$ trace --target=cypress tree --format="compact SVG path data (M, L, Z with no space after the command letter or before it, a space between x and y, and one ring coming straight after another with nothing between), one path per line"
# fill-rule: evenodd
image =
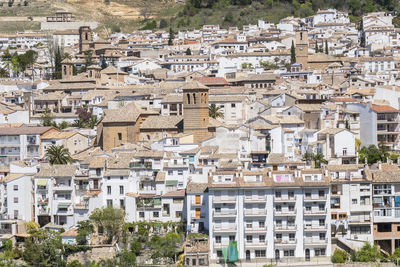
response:
M294 64L296 61L296 53L293 39L292 41L291 50L290 49L291 53L291 64Z

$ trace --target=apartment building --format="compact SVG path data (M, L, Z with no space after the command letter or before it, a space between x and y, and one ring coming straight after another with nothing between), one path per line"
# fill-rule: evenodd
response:
M400 172L394 165L379 164L380 169L376 170L371 170L370 173L372 181L373 213L373 230L374 240L382 249L391 254L393 253L395 249L400 247Z
M396 109L388 105L374 105L369 103L365 104L360 103L356 104L347 104L348 109L356 111L360 113L360 136L362 144L366 146L371 144L376 145L381 145L386 147L390 150L399 150L399 141L398 137L399 125L399 111Z
M74 220L75 188L75 175L77 171L77 166L73 165L50 165L42 164L40 171L34 176L34 211L35 221L37 222L42 226L48 223L52 223L70 228L76 224Z
M330 221L330 206L326 204L330 201L329 178L320 170L313 170L291 170L260 172L240 172L218 171L211 174L209 178L209 200L208 200L210 255L210 262L223 262L222 247L228 246L229 241L237 241L239 259L252 262L268 262L272 260L289 262L294 261L310 261L328 259L331 254Z
M40 148L41 140L41 136L46 133L53 131L59 131L53 127L32 127L22 126L20 127L4 127L0 128L0 165L7 165L14 161L29 159L39 159L43 157Z
M331 179L331 225L332 242L349 250L356 250L360 248L367 242L372 244L374 240L372 228L373 224L372 201L372 184L370 179L366 176L364 165L358 164L334 165L327 165L327 170Z

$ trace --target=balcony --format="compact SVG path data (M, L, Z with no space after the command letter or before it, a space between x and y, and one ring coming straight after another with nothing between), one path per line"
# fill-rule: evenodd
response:
M325 202L327 199L327 195L323 195L325 196L318 196L304 197L304 202Z
M236 203L236 197L234 196L227 196L223 197L214 197L213 199L213 203L222 203L220 204L229 203Z
M292 224L288 225L274 225L274 228L275 232L295 232L297 230L297 226L295 224Z
M214 211L213 210L213 215L215 218L228 217L236 217L237 211L235 210L225 210L223 211L218 212Z
M309 246L312 245L320 246L323 245L327 245L328 243L328 238L322 238L324 239L318 238L305 237L304 240L304 244Z
M260 196L256 197L245 197L244 200L245 203L265 203L266 201L266 197L264 196Z
M304 212L304 216L326 216L327 214L327 210L326 208L322 210L318 209L319 210L313 210L313 209L309 211L305 210Z
M371 223L371 219L369 218L356 218L358 217L352 218L350 217L348 221L349 224L358 225L369 225Z
M287 239L287 240L280 239L276 239L274 240L275 246L281 246L285 247L292 246L296 246L297 242L297 239L295 238L291 239Z
M250 228L245 228L245 233L260 233L260 232L262 233L267 231L267 227L265 226L266 227Z
M278 197L274 196L274 202L281 203L292 203L296 202L297 197L296 196L290 197Z
M214 225L213 229L215 233L236 233L237 229L237 226L236 225L226 226L218 226Z
M138 209L140 208L144 209L148 208L150 209L157 208L161 208L161 199L138 199L136 204Z
M75 185L75 190L78 191L87 191L89 187L89 185Z
M322 225L305 225L304 230L304 231L311 232L316 232L321 231L319 232L323 231L323 232L327 231L328 227L327 223Z
M56 191L71 191L73 190L73 186L69 185L59 184L54 184L53 186L53 190Z
M130 168L137 169L152 169L152 162L131 162L129 165Z
M263 242L255 243L245 243L245 247L248 248L265 248L267 245L267 241Z
M296 209L292 210L278 210L274 209L274 216L296 216Z
M74 209L78 209L83 210L89 209L89 203L85 202L83 203L79 203L74 205Z
M245 210L244 214L246 218L247 217L262 217L266 216L267 213L266 210L262 209L263 210L256 210L250 209L252 210L248 209L250 210Z

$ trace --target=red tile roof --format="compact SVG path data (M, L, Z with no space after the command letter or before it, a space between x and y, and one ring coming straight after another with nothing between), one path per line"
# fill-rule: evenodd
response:
M226 79L222 77L208 77L204 76L206 77L197 77L193 79L197 81L205 85L227 85L228 83Z
M372 104L371 109L377 112L398 112L398 110L397 109L392 107L388 105L373 105Z
M340 97L336 98L331 98L332 101L337 102L352 102L357 101L356 99L349 97Z

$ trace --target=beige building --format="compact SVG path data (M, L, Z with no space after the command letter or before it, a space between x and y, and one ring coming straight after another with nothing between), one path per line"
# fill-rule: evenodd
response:
M77 132L56 132L48 132L44 134L41 138L41 151L43 156L46 150L53 145L62 145L69 150L70 154L75 154L89 147L89 142L88 138L89 137Z

